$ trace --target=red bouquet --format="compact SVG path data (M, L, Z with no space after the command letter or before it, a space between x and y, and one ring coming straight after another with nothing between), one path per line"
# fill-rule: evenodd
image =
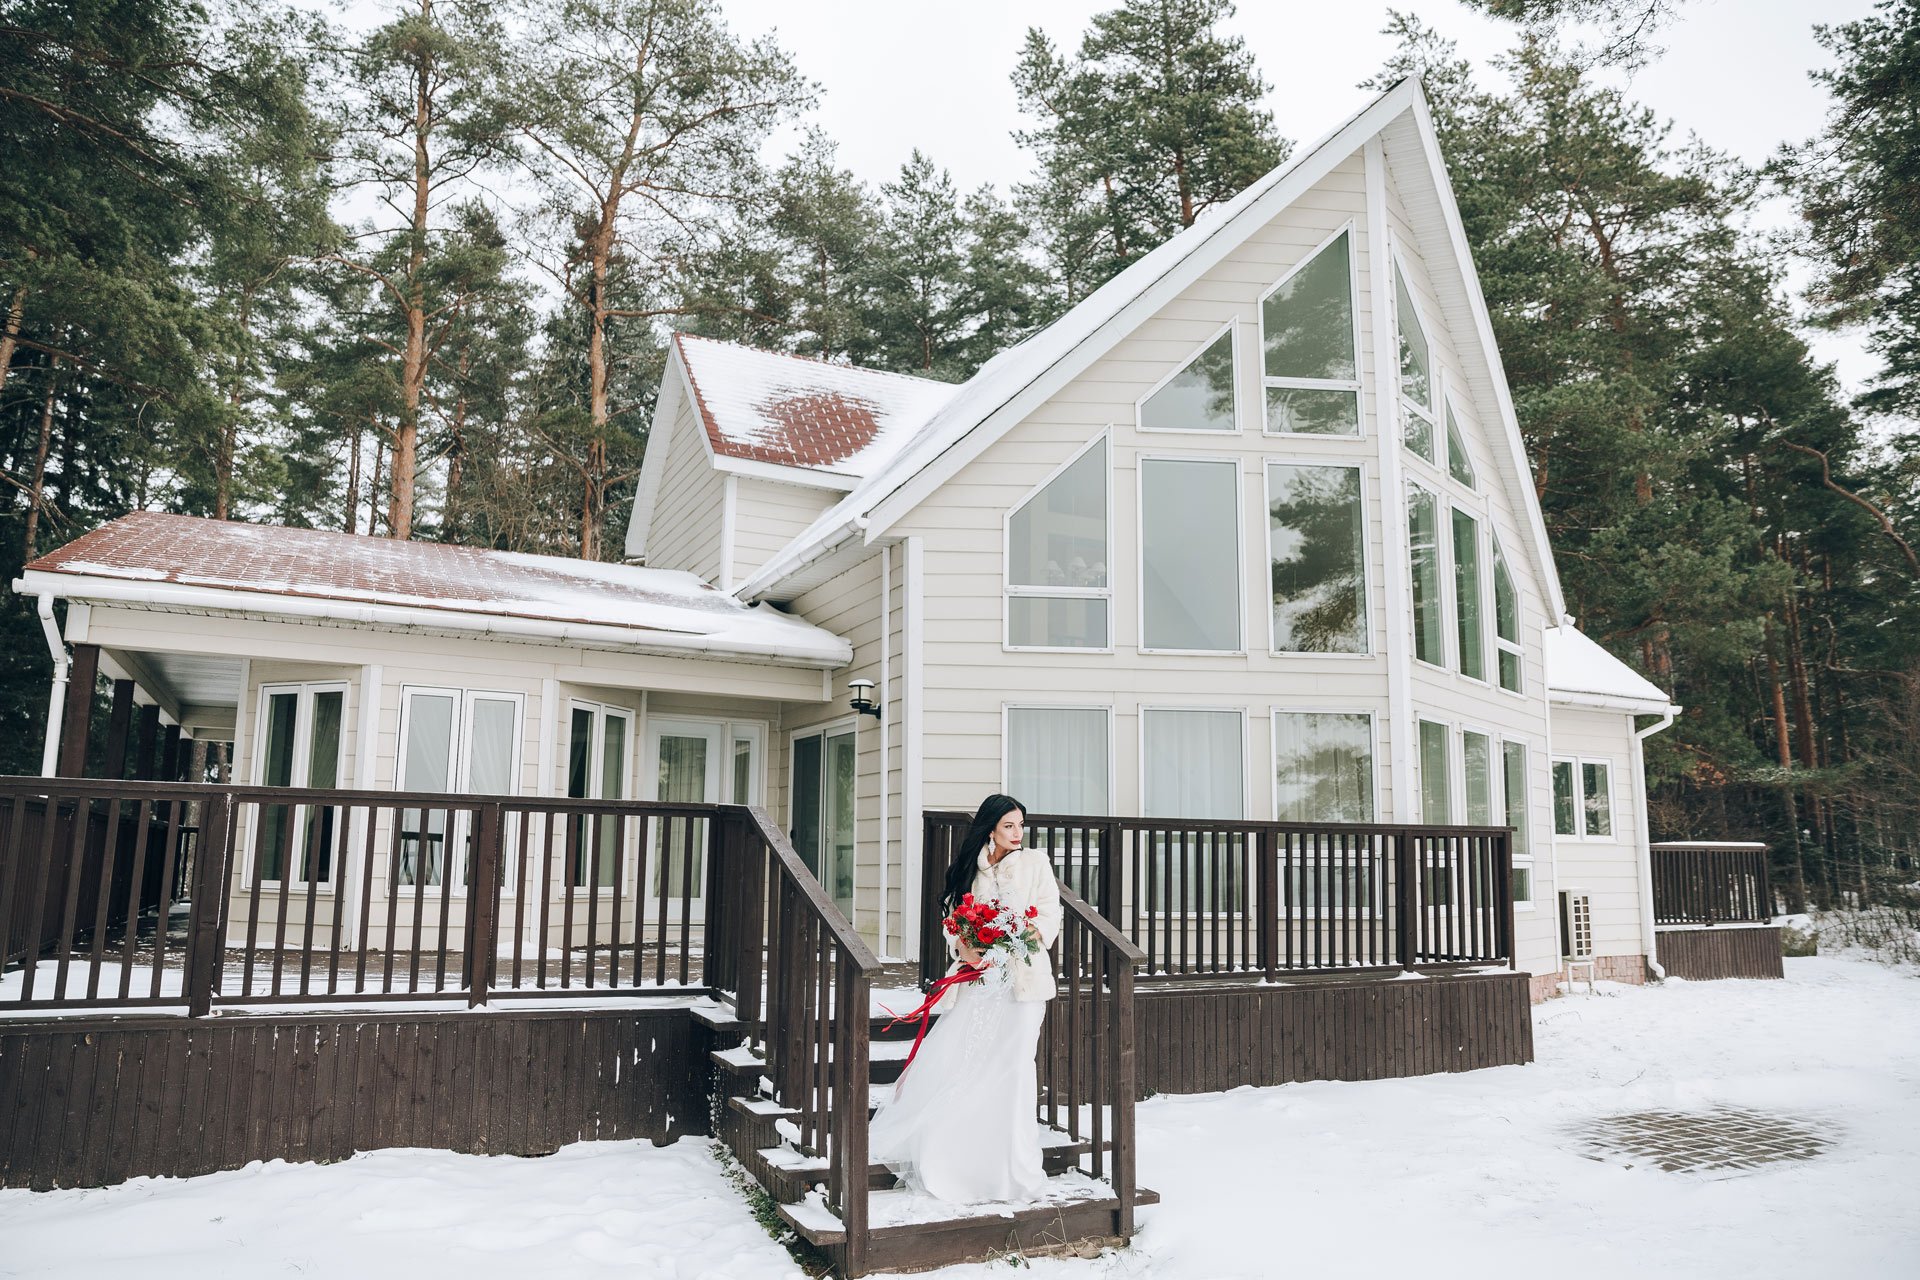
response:
M997 900L977 900L969 893L964 895L944 923L945 931L963 945L981 953L988 963L1005 963L1017 958L1022 960L1041 949L1037 936L1029 924L1038 914L1037 907L1029 906L1023 916L1017 916ZM993 955L997 948L1004 956Z

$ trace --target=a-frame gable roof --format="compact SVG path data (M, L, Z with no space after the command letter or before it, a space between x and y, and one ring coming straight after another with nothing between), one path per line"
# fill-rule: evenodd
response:
M1042 332L992 359L920 428L892 462L873 473L735 591L744 598L789 598L839 567L844 557L873 542L947 480L1321 180L1376 136L1413 155L1397 160L1395 175L1403 183L1431 189L1432 199L1405 201L1428 246L1446 252L1426 255L1436 288L1448 295L1448 318L1465 320L1457 331L1463 362L1478 369L1472 385L1495 407L1500 425L1488 434L1502 458L1501 472L1530 536L1532 556L1552 621L1564 614L1563 600L1487 314L1423 92L1417 80L1402 80L1286 165L1267 174L1216 211L1143 256ZM1435 256L1452 259L1445 269L1436 269Z
M625 545L628 557L643 556L664 470L673 449L694 447L695 441L675 440L674 427L682 405L689 407L708 466L717 471L844 493L891 462L932 414L955 396L958 386L926 378L822 361L677 332L672 338Z

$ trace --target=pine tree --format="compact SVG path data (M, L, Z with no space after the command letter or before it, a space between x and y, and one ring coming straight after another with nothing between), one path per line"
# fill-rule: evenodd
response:
M1230 0L1127 0L1120 7L1095 15L1076 55L1067 59L1036 29L1029 31L1013 81L1023 109L1037 124L1017 137L1035 151L1040 179L1024 189L1026 211L1053 255L1052 270L1066 298L1076 298L1284 161L1290 149L1259 102L1268 89L1243 41L1219 30L1234 10Z
M430 335L473 299L456 290L429 296L434 280L458 279L468 268L439 260L460 244L444 222L445 211L467 188L474 173L502 158L504 139L496 86L504 61L503 35L487 5L474 0L404 0L392 21L369 35L352 54L353 93L347 100L344 126L348 142L345 186L374 190L388 214L361 228L335 260L376 280L384 303L399 320L394 355L400 366L398 416L392 421L388 535L407 539L413 532L423 396L435 354Z
M1864 404L1875 410L1920 417L1920 112L1920 1L1882 0L1873 16L1849 23L1814 28L1821 43L1839 59L1839 66L1813 73L1835 98L1826 127L1816 139L1783 149L1773 171L1787 192L1797 199L1805 224L1808 249L1820 272L1812 294L1821 322L1831 327L1865 326L1872 347L1885 361Z
M516 69L504 108L516 116L531 172L543 188L542 237L565 249L544 264L584 323L586 377L585 425L564 438L578 468L578 548L585 558L600 558L611 494L633 477L615 458L643 438L642 413L651 398L615 399L622 343L636 355L651 348L651 322L679 310L673 286L677 264L711 247L725 227L720 213L757 189L759 145L775 123L804 106L810 96L785 55L769 40L742 42L727 29L711 0L537 0L527 6L529 54Z

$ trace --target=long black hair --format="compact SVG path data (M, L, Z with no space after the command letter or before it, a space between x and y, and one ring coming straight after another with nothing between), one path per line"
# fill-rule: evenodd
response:
M1025 819L1027 807L1009 795L995 794L987 797L980 806L965 836L955 848L954 857L947 874L941 905L943 915L950 914L961 898L971 890L976 873L978 856L997 825L1006 814L1017 809Z

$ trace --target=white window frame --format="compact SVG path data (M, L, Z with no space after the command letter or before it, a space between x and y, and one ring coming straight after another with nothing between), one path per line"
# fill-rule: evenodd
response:
M751 804L757 801L736 799L732 794L732 746L737 738L745 737L753 740L758 764L757 775L749 784L763 799L766 793L768 723L763 720L738 720L719 717L664 712L649 716L644 731L638 790L644 792L641 798L657 802L659 754L657 726L662 726L690 725L717 728L721 731L720 789L723 795L713 803ZM800 730L795 733L803 735L814 730Z
M1102 711L1106 719L1106 770L1107 808L1118 809L1117 792L1115 709L1113 703L1018 700L1003 702L1000 709L1000 789L1003 794L1012 794L1026 804L1029 799L1013 793L1010 775L1010 713L1014 711Z
M1615 781L1620 773L1611 757L1553 755L1550 762L1549 781L1551 786L1551 764L1567 763L1573 765L1572 774L1575 827L1576 833L1562 834L1555 828L1552 835L1555 840L1577 840L1601 843L1630 843L1620 833L1620 827ZM1586 788L1584 770L1588 766L1598 766L1606 770L1610 832L1599 834L1587 831L1586 808Z
M1371 764L1373 817L1362 825L1380 824L1385 766L1380 749L1380 716L1375 708L1312 706L1292 704L1275 704L1269 707L1269 752L1267 760L1270 789L1270 813L1276 823L1290 823L1294 820L1279 818L1280 805L1278 779L1278 718L1283 715L1365 717L1368 724L1368 747ZM1384 903L1386 853L1376 844L1373 859L1372 877L1365 906L1330 908L1321 903L1310 909L1296 908L1286 912L1286 919L1309 920L1343 918L1370 919L1379 915Z
M1137 752L1139 806L1144 817L1147 772L1145 747L1147 738L1146 725L1149 713L1188 712L1237 715L1240 720L1240 733L1242 805L1240 816L1227 821L1248 821L1253 792L1249 723L1249 708L1244 705L1181 703L1142 703L1137 710L1138 747ZM1109 739L1111 756L1111 730Z
M1109 424L1093 436L1002 513L1002 648L1004 652L1107 654L1115 653L1116 611L1114 606L1115 556L1115 527L1113 427ZM1106 506L1105 543L1107 585L1103 588L1067 587L1043 587L1013 584L1011 580L1011 523L1014 516L1091 450L1104 444L1107 453L1104 477ZM1101 600L1106 602L1107 644L1103 647L1015 645L1011 639L1011 601L1014 597Z
M1372 768L1373 823L1380 823L1385 767L1380 748L1380 714L1377 709L1349 706L1310 706L1295 704L1272 704L1269 708L1269 742L1268 769L1270 782L1269 811L1278 823L1292 820L1278 818L1280 804L1277 771L1278 718L1283 715L1324 715L1348 717L1367 717L1369 733L1369 752Z
M351 766L347 748L351 691L346 678L315 681L269 681L259 684L250 776L255 786L265 786L264 780L268 710L271 694L294 692L296 697L292 776L297 779L309 776L313 709L316 694L337 691L343 695L338 770L344 776ZM316 894L333 894L339 889L338 870L347 848L344 838L329 861L329 877L312 882ZM252 885L259 850L253 846L256 824L247 830L244 883ZM291 843L288 850L288 869L298 868L300 850ZM299 813L323 806L295 805L293 811L297 830ZM296 877L287 881L289 888L307 886L309 881ZM261 886L282 884L279 878L258 881ZM296 789L307 789L307 783L294 783Z
M1495 689L1511 697L1525 699L1528 684L1525 669L1526 607L1518 576L1514 571L1514 560L1505 554L1503 544L1489 522L1487 533L1491 552L1487 565L1488 607L1483 610L1487 615L1492 642L1489 681ZM1498 561L1505 561L1513 591L1517 637L1510 641L1499 635L1494 564ZM1508 689L1499 679L1499 659L1502 652L1515 655L1519 675L1518 688Z
M1257 366L1260 377L1260 395L1257 407L1262 435L1278 438L1330 440L1358 440L1367 437L1364 409L1362 350L1358 278L1357 219L1348 219L1289 268L1260 295L1256 303ZM1348 236L1349 279L1348 284L1355 376L1352 380L1270 377L1266 374L1264 314L1267 300L1342 235ZM1356 430L1351 434L1274 431L1267 426L1266 393L1269 387L1287 389L1352 391L1355 397Z
M1247 656L1247 590L1244 497L1244 460L1238 455L1142 452L1135 459L1135 522L1137 553L1134 559L1137 651L1143 654L1226 658ZM1149 648L1145 642L1146 611L1145 588L1146 519L1144 493L1147 465L1154 462L1199 462L1217 466L1232 465L1234 472L1234 519L1236 564L1234 576L1237 617L1236 647L1229 650Z
M1524 867L1528 874L1529 895L1526 899L1514 898L1516 911L1534 911L1537 897L1533 880L1537 858L1534 836L1531 796L1531 777L1537 750L1535 743L1520 735L1495 735L1494 746L1498 784L1495 788L1499 821L1503 825L1514 826L1505 788L1506 748L1510 745L1520 746L1525 754L1525 775L1522 779L1523 793L1529 796L1528 848L1530 852L1523 854L1516 852L1510 860L1515 872ZM1551 825L1551 812L1547 816Z
M1361 525L1361 585L1366 647L1358 653L1337 653L1289 651L1278 650L1271 599L1270 572L1262 577L1262 593L1268 629L1269 656L1282 659L1326 659L1370 661L1378 655L1373 617L1371 538L1367 497L1373 474L1365 460L1348 461L1333 456L1324 460L1307 457L1264 457L1261 462L1262 505L1260 516L1262 562L1271 569L1271 511L1272 501L1271 470L1273 466L1320 467L1341 467L1359 471L1359 501Z
M1433 464L1457 490L1463 490L1477 498L1481 495L1478 482L1479 468L1473 461L1470 450L1466 450L1466 431L1463 425L1461 436L1467 469L1472 477L1472 481L1462 481L1453 474L1451 463L1451 447L1446 426L1449 415L1455 424L1461 424L1461 416L1458 410L1460 400L1454 378L1449 375L1437 378L1443 388L1439 398L1439 418L1438 429L1441 437L1435 452L1442 454L1442 460Z
M1415 775L1414 799L1418 802L1420 811L1419 825L1438 826L1463 826L1464 786L1463 750L1460 745L1460 725L1453 720L1440 718L1415 710L1412 753ZM1421 724L1434 724L1443 730L1448 803L1453 812L1443 820L1437 820L1427 813L1425 765L1421 744Z
M587 698L569 697L562 704L564 714L558 757L562 773L559 783L560 796L565 797L567 787L566 770L570 767L573 711L585 708L599 715L625 719L628 725L624 741L627 758L622 773L622 800L633 800L639 788L638 772L645 745L637 739L641 724L640 717L634 709ZM587 882L571 885L576 899L589 892L611 896L617 887L624 887L626 874L634 867L637 831L625 831L624 825L614 873L616 885L599 885L592 871L596 863L589 859ZM589 793L597 785L596 780L603 776L604 731L593 733L589 746L587 774ZM561 875L554 877L551 888L564 896L571 873L562 857ZM605 799L591 794L586 799Z
M405 765L412 727L410 709L412 694L449 696L456 706L449 744L449 795L470 794L470 744L475 701L482 698L516 704L508 774L515 784L510 795L520 795L524 789L524 745L527 694L511 691L407 682L400 685L394 787L400 791L400 774ZM425 884L417 878L413 883L393 885L397 893L450 890L456 898L466 895L467 814L456 810L444 835L446 844L439 885ZM511 859L503 858L503 894L517 892L515 869ZM397 878L399 869L396 861L389 873Z
M858 777L861 746L860 732L862 715L851 714L794 729L788 733L785 766L785 820L782 827L790 833L797 830L794 812L796 794L794 761L796 757L795 744L802 738L818 736L821 740L821 758L824 771L826 738L851 734L853 738L856 775L852 806L851 829L854 833L852 903L858 904L861 806ZM827 798L824 777L820 796L823 840ZM832 901L832 886L823 879L820 884ZM827 869L823 843L821 870L823 876Z
M1409 491L1405 496L1405 561L1408 573L1408 654L1415 665L1439 672L1456 672L1454 626L1452 605L1451 502L1449 495L1409 475L1403 482ZM1440 653L1438 662L1419 656L1417 617L1414 607L1416 583L1411 533L1412 489L1419 489L1432 497L1435 516L1436 601L1440 615Z
M1433 457L1422 455L1407 445L1404 425L1396 414L1394 421L1399 446L1403 453L1437 468L1445 476L1442 412L1446 388L1433 337L1434 329L1411 285L1411 277L1405 270L1403 253L1397 237L1389 233L1389 257L1393 274L1389 282L1388 296L1393 308L1393 340L1391 346L1396 404L1404 411L1414 413L1429 424L1429 440L1434 442ZM1428 369L1433 405L1429 410L1422 408L1403 393L1399 351L1401 332L1397 286L1402 283L1415 318L1428 347Z
M1477 686L1497 686L1497 658L1489 641L1491 601L1488 543L1488 520L1485 512L1442 494L1442 506L1446 516L1442 575L1447 646L1451 660L1450 668L1457 677ZM1459 644L1459 587L1453 519L1455 512L1467 515L1474 522L1480 610L1479 625L1482 675L1477 677L1464 672L1464 657Z
M1237 316L1216 329L1171 370L1134 402L1133 428L1142 434L1171 437L1238 436L1243 432L1243 411L1241 401L1241 322ZM1232 365L1233 407L1232 417L1234 424L1230 429L1206 428L1149 428L1144 425L1144 405L1189 367L1224 334L1231 334L1229 348ZM1111 507L1109 507L1109 526L1111 526ZM1112 468L1109 456L1109 477Z

